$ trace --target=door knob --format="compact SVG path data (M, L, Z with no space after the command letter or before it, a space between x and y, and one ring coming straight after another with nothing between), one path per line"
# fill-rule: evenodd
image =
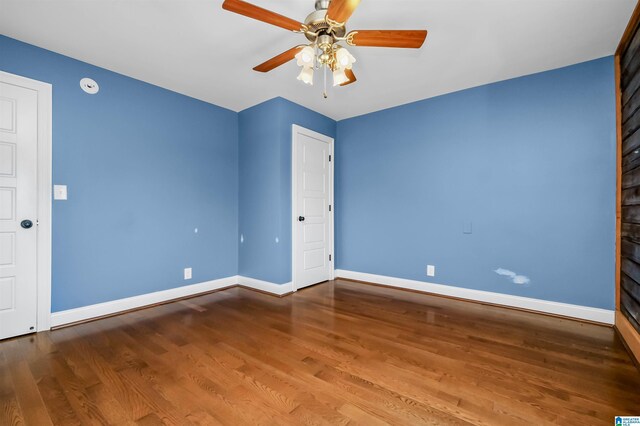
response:
M305 220L305 217L303 216L299 216L298 219L301 223L302 222Z
M33 226L33 222L30 220L23 220L21 223L21 227L25 229L28 229L32 227Z

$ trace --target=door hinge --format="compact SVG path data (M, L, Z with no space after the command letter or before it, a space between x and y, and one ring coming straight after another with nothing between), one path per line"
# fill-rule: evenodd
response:
M329 162L333 161L332 160L332 156L330 154L329 156Z
M329 211L333 210L332 209L331 205L329 205Z
M329 261L333 260L332 259L332 255L330 253L329 255Z

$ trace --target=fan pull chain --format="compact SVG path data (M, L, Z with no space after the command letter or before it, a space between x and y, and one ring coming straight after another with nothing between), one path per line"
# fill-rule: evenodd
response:
M327 65L325 64L323 68L324 68L323 72L324 84L324 88L323 95L324 99L326 99L328 98L327 91Z

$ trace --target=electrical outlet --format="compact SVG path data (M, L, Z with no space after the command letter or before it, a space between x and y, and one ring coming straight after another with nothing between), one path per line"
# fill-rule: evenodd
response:
M435 277L435 266L433 265L427 265L427 271L426 269L427 276L433 277L434 275Z
M184 271L184 278L185 280L192 279L192 268L185 268Z

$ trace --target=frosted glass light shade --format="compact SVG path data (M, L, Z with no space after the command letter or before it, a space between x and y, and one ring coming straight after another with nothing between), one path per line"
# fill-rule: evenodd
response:
M345 83L349 81L349 79L346 75L343 69L338 68L334 71L333 72L333 86L337 86L341 84Z
M337 64L339 68L346 69L351 69L353 64L356 60L345 47L340 47L335 54Z
M295 56L297 60L297 66L311 67L315 64L315 53L314 49L310 46L306 46L298 52Z
M313 68L311 67L305 67L307 66L303 67L300 73L297 78L299 80L305 83L306 84L313 85Z

